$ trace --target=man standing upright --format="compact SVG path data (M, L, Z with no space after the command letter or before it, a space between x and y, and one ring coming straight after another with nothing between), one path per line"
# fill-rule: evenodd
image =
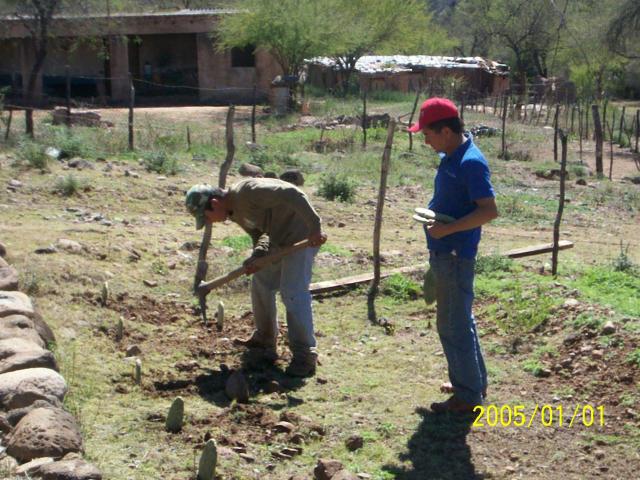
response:
M257 352L264 361L274 361L277 357L276 343L278 331L275 294L278 289L286 309L289 346L294 356L286 371L289 375L305 377L315 374L317 362L317 353L309 288L314 258L319 246L325 242L327 237L322 231L320 218L303 192L292 184L276 179L252 178L238 182L227 190L205 185L195 185L186 194L186 208L196 219L196 229L202 228L205 223L220 222L231 219L250 235L253 241L253 255L244 263L246 274L254 273L251 285L251 292L255 329L251 338L237 342ZM312 246L283 257L277 262L257 271L253 265L255 259L308 238Z
M465 136L462 122L456 107L450 100L442 98L430 98L422 104L418 123L409 128L410 133L422 131L426 143L442 156L434 182L434 193L428 207L435 212L449 215L457 220L450 223L435 222L425 226L430 266L436 278L437 328L447 361L450 383L443 385L443 389L454 393L447 401L434 403L430 406L434 412L471 412L476 405L481 405L487 389L487 374L479 342L472 310L475 260L481 235L481 226L498 216L494 190L490 181L490 172L488 164L482 153L469 137Z

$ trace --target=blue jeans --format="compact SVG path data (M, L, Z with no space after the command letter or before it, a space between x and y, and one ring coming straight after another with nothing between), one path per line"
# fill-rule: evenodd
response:
M437 319L437 328L448 364L449 378L454 390L454 396L469 404L482 404L482 392L487 386L487 374L477 334L475 320L472 314L472 305L474 297L473 287L475 259L461 258L451 253L442 253L431 251L429 261L436 279Z
M251 292L255 326L259 337L266 343L275 347L278 333L278 324L276 306L276 291L280 291L281 299L285 306L288 331L289 346L294 355L305 356L316 353L317 342L314 333L313 317L309 287L312 274L312 267L318 248L305 248L283 258L278 262L264 268L253 275Z

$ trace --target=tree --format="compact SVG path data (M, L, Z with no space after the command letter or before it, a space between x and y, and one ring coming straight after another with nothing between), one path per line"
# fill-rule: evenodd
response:
M237 12L225 15L221 19L216 35L217 45L221 51L235 47L255 46L270 51L286 76L300 76L304 65L304 60L322 54L325 50L328 29L326 13L321 3L314 0L246 0L236 3Z
M331 30L328 41L330 53L342 75L343 91L346 93L351 75L359 58L366 54L427 54L441 53L454 43L447 38L445 30L434 23L423 2L416 0L400 0L393 2L386 0L334 0L329 3L328 14L331 18L330 26Z
M616 53L629 59L640 59L640 47L638 47L640 40L640 2L637 0L627 0L617 7L617 11L610 23L607 35L609 45Z

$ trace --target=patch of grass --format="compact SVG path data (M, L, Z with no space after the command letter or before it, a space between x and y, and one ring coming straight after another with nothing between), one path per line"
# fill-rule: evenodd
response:
M569 174L570 178L584 178L588 176L588 170L586 166L581 164L576 164L574 163L567 166L567 171Z
M626 359L628 363L633 364L640 368L640 348L636 348L635 350L628 355Z
M55 183L54 187L54 191L66 197L69 197L78 194L82 189L86 188L86 184L83 180L79 179L71 173L67 175L62 177L58 177Z
M352 253L348 250L340 246L333 244L327 242L320 247L320 252L324 252L339 256L346 257L352 256Z
M26 163L27 167L38 169L43 171L48 169L48 158L45 152L44 146L36 142L29 140L22 140L19 144L16 152L18 159Z
M530 373L538 377L544 368L544 365L537 359L531 358L523 361L522 366L525 371Z
M490 274L496 272L511 272L515 264L512 259L502 255L482 255L477 257L475 269L476 274Z
M628 254L629 244L625 247L624 246L622 240L620 243L620 252L618 256L613 260L612 265L614 271L619 272L626 272L632 274L636 273L638 268L631 259Z
M343 175L328 174L321 177L320 186L317 193L324 198L331 201L337 200L343 202L350 202L354 200L356 191L356 182L353 180Z
M382 288L382 293L398 301L416 300L421 294L421 286L416 282L408 278L401 274L394 274L384 280Z
M81 157L85 158L95 156L95 149L90 139L82 137L70 131L65 127L54 127L53 141L56 148L60 149L67 157Z
M594 329L598 329L604 325L605 319L598 317L593 316L592 314L586 313L580 313L571 323L574 327L578 329L583 328Z
M637 317L640 317L640 277L636 272L620 271L615 271L614 269L602 266L597 266L589 268L575 280L574 284L585 297L598 303L611 306L620 313Z
M229 247L237 251L244 251L253 247L253 242L251 238L247 235L239 235L237 236L232 236L226 237L221 241L222 245Z
M167 175L175 175L180 172L177 156L173 155L168 155L165 151L157 150L155 151L146 152L143 156L143 163L147 171Z

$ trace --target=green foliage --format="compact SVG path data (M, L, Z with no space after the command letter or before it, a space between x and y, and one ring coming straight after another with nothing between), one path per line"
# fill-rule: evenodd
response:
M490 274L496 272L510 272L513 268L514 264L513 260L503 255L482 255L477 257L475 269L477 274Z
M34 168L42 170L46 170L48 166L48 158L45 152L43 145L27 139L20 141L16 152L18 159L26 163L30 168Z
M637 367L640 368L640 348L636 348L635 350L630 353L627 357L627 362L631 364L633 364Z
M62 195L67 197L75 195L82 189L85 188L85 184L79 179L72 174L69 174L63 177L58 177L55 183L54 191Z
M173 155L169 155L164 151L156 150L154 151L146 152L143 156L144 165L147 171L168 175L175 175L180 172L177 156Z
M421 294L421 286L416 282L401 274L394 274L384 280L382 288L382 293L398 301L416 300Z
M625 248L621 240L620 247L620 252L618 256L613 260L612 266L614 271L619 272L625 272L633 274L633 273L637 272L638 267L633 262L629 256L628 252L630 244L628 244Z
M223 50L235 47L257 46L271 51L285 75L300 75L306 58L311 58L324 53L329 31L328 19L321 2L310 0L243 0L234 5L236 12L222 17L217 30L218 47Z
M353 180L343 175L328 174L322 177L320 186L318 192L319 195L328 200L338 200L342 202L350 202L355 198L356 188L356 182Z
M244 251L253 247L253 242L251 238L247 235L240 235L238 236L233 236L225 237L222 241L222 245L229 247L237 251Z
M523 369L527 372L531 373L535 376L539 376L544 368L544 365L537 359L528 359L523 362Z
M581 313L571 322L574 327L578 329L583 328L594 330L598 329L604 325L605 319L593 315L589 313Z
M330 254L344 257L348 257L352 255L350 251L342 247L326 242L320 248L320 252L325 252Z
M95 139L84 137L79 134L74 132L66 127L60 127L54 126L50 133L53 137L49 140L53 143L53 145L70 158L77 157L89 158L95 155Z
M575 285L585 297L601 304L612 306L618 313L640 317L640 277L637 272L631 271L615 271L612 267L606 266L597 266L586 269L575 281Z

